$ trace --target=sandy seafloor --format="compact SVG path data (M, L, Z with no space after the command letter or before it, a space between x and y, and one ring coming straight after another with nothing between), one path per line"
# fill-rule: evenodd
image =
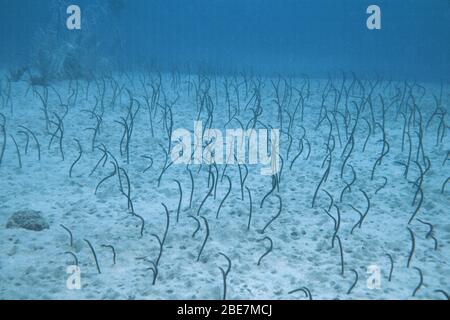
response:
M158 108L154 121L155 137L151 135L140 75L114 75L118 82L125 85L142 105L136 117L130 144L130 164L118 151L124 128L117 122L127 114L128 96L124 89L114 106L110 105L112 92L109 80L104 100L105 109L96 145L104 144L129 174L134 211L145 219L144 235L140 237L141 221L129 213L126 199L120 192L117 178L108 179L94 195L97 184L114 170L110 160L90 174L103 152L91 150L92 130L84 130L95 125L95 119L81 110L93 110L100 93L94 81L87 95L87 81L80 81L77 101L69 100L69 110L64 119L64 162L61 157L57 139L48 149L51 135L46 133L42 103L25 81L11 84L12 107L5 104L0 111L6 118L7 143L0 174L0 299L222 299L223 281L219 267L226 268L228 262L220 253L226 254L233 262L227 278L227 299L306 299L304 292L288 293L306 286L314 299L442 299L444 295L434 290L450 291L450 185L441 193L442 184L450 174L450 160L444 163L450 149L449 133L437 144L438 116L425 128L435 106L434 94L440 96L440 84L421 84L427 93L415 86L415 102L423 114L423 148L432 165L422 181L423 203L416 217L409 226L415 237L415 252L407 269L411 245L408 221L418 204L412 204L416 189L413 183L421 175L415 163L418 141L418 125L411 126L412 158L408 177L404 178L404 167L398 163L408 160L408 142L402 153L403 116L396 117L398 102L392 104L386 112L385 131L390 150L371 178L371 170L383 147L381 128L376 126L363 153L363 145L367 135L367 126L362 120L356 128L354 149L347 163L354 167L357 181L339 202L340 193L352 176L347 165L341 180L342 151L346 141L342 117L336 117L340 123L341 147L335 125L333 131L336 143L330 174L318 193L315 207L310 206L314 192L325 170L322 163L326 155L329 126L327 120L316 130L326 80L311 80L310 93L305 100L304 118L297 112L292 131L293 140L288 161L286 157L288 138L282 134L281 153L285 159L279 191L268 197L262 209L259 203L271 187L271 176L261 176L258 166L250 165L245 185L252 191L253 217L248 231L249 200L246 190L241 201L238 165L229 165L226 173L232 180L232 190L216 220L216 211L228 188L225 179L218 183L216 199L209 197L199 213L209 221L210 235L198 263L197 256L205 236L205 223L193 238L197 223L189 215L194 215L208 191L208 168L191 165L195 183L192 208L189 208L190 178L184 165L170 166L157 188L157 179L164 164L164 155L159 143L167 146L167 138L162 125L162 109ZM169 101L175 101L177 91L180 97L173 106L174 128L192 129L198 112L194 86L188 87L186 75L173 84L171 74L164 74L162 83ZM14 212L24 209L39 210L48 221L50 228L41 232L5 228L8 219ZM213 83L210 93L215 106L213 128L223 129L229 117L222 77L217 77L217 90ZM263 79L264 85L261 90L263 113L259 119L263 123L278 127L274 90L270 79ZM376 123L381 121L379 93L390 105L398 89L404 89L403 82L381 82L373 92L374 116ZM338 236L342 242L345 270L342 276L339 245L331 246L334 229L334 222L325 212L331 202L323 189L331 194L342 215ZM170 214L170 225L159 264L156 284L152 285L153 276L149 262L138 258L143 257L155 261L160 247L152 234L163 236L167 217L161 203L167 204ZM82 289L68 290L66 267L74 262L68 251L76 255L80 264ZM240 120L245 125L253 114L245 107L253 92L240 84ZM35 131L41 145L41 161L37 160L37 151L32 138L25 155L25 135L18 133L21 124ZM381 288L372 290L367 285L367 267L377 264L381 271ZM48 105L51 120L65 112L54 90L49 88ZM363 212L367 205L360 188L370 197L371 207L361 227L349 233L360 217L351 205ZM307 146L289 170L291 162L298 151L303 125L312 150L307 160ZM69 80L51 83L65 103L70 95ZM279 211L276 193L283 199L281 215L261 235L260 230ZM175 219L180 194L174 179L180 180L184 192L178 224ZM79 154L75 139L79 139L84 152L69 179L69 169ZM426 237L429 227L416 219L432 224L439 247L434 251L434 240ZM258 259L267 251L268 241L258 241L266 236L273 240L273 250L257 265ZM448 110L450 99L448 86L444 86L441 107ZM101 270L99 275L90 248L83 239L88 239L95 248ZM21 153L22 169L18 166L17 153L9 134L15 137ZM229 87L232 108L238 105L234 87ZM330 111L334 105L334 97L331 92L324 103ZM416 267L423 272L423 284L413 297L413 292L421 280ZM71 248L68 234L59 224L72 230L74 242ZM114 266L111 250L103 244L115 246L117 260ZM299 97L295 93L287 110L293 110ZM353 269L359 274L359 280L351 292L347 294L355 279ZM391 266L387 253L394 259L392 278L388 281ZM142 156L153 156L153 166L143 174L150 161ZM300 89L305 80L298 78L291 81ZM368 107L361 116L372 122ZM233 120L226 128L239 128L239 123ZM342 80L336 78L332 83L339 90ZM387 185L375 194L383 183L383 176L387 178ZM356 88L349 99L358 101ZM151 96L150 75L145 82ZM285 129L289 120L285 112L283 119ZM356 108L349 106L350 113L354 116ZM191 76L191 81L199 82L197 76ZM329 212L336 217L335 207ZM368 92L371 84L364 82Z

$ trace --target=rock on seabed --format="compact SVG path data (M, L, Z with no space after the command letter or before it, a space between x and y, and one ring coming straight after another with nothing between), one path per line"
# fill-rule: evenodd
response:
M18 211L13 214L9 219L6 225L6 228L21 228L34 231L41 231L49 228L47 221L42 217L42 213L40 211L28 210L21 210L23 211Z

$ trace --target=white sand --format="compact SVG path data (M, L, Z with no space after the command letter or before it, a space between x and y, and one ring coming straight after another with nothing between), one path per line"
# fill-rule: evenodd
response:
M450 161L442 165L450 146L449 134L436 146L436 136L439 120L437 116L424 134L424 149L432 164L423 181L424 200L416 217L433 225L439 245L435 252L433 239L425 239L428 227L415 219L410 226L415 235L416 247L410 268L406 267L411 245L408 222L417 205L411 206L416 188L408 181L416 181L420 174L417 165L411 164L407 181L403 175L404 168L395 161L407 162L408 143L401 152L403 121L401 116L395 121L395 103L386 114L386 138L390 145L390 152L376 169L374 180L370 179L371 170L382 149L382 132L378 127L362 153L367 132L365 123L361 120L355 134L355 148L348 162L356 169L357 181L339 203L340 192L352 177L349 167L344 171L344 180L340 179L341 153L346 142L342 118L338 117L342 141L340 147L335 126L333 132L336 143L329 180L321 187L331 193L341 212L341 225L338 233L344 249L345 273L341 276L340 256L337 243L332 250L333 220L322 210L330 204L325 192L319 191L315 208L311 208L312 197L325 169L320 167L325 156L329 128L327 121L316 131L323 89L327 81L311 80L311 95L306 101L303 123L298 111L293 130L294 141L287 161L288 136L282 135L281 152L285 160L279 194L283 201L283 209L279 218L273 222L263 235L258 232L278 212L278 199L272 194L260 210L261 199L271 189L271 178L260 174L258 166L250 166L246 185L252 192L254 216L248 232L249 200L246 191L241 202L238 167L230 164L226 173L232 178L233 188L221 211L219 219L215 218L217 209L228 188L227 180L219 181L216 201L209 197L200 213L209 220L210 234L199 263L196 259L205 236L205 226L192 238L197 223L187 215L194 215L207 192L208 169L191 166L195 181L193 204L189 210L190 179L184 165L174 165L167 170L158 189L157 180L164 163L164 155L158 143L167 144L159 109L155 121L155 138L151 137L147 112L138 75L134 75L134 86L123 76L116 75L142 104L131 139L129 164L120 156L119 145L124 128L116 122L127 115L128 98L125 90L113 110L108 105L113 94L107 81L106 107L97 144L103 143L115 156L131 178L131 195L136 213L145 219L144 237L139 237L140 221L127 211L127 200L120 192L117 177L106 181L95 196L94 191L99 181L114 170L110 161L88 176L103 153L91 150L92 131L84 130L95 125L95 119L81 110L93 109L98 92L95 83L91 83L87 101L86 82L81 82L78 100L64 119L64 141L65 162L61 159L57 141L48 149L50 135L46 133L41 101L24 82L12 84L13 115L8 106L0 110L6 117L7 144L0 175L0 299L220 299L222 295L222 275L219 267L226 268L227 262L220 252L230 257L232 266L227 279L227 299L305 299L303 292L287 294L292 290L307 286L315 299L410 299L419 282L418 266L423 273L423 285L413 297L419 299L439 299L445 297L437 289L450 292L450 223L449 216L450 185L442 195L440 186L450 174ZM197 114L194 89L188 94L187 77L183 76L180 85L173 89L170 75L164 75L163 85L169 101L173 101L177 90L181 96L173 108L174 127L192 130ZM22 209L40 210L51 228L40 232L18 229L6 229L6 222L13 213ZM154 287L148 261L136 259L145 256L154 261L158 255L158 244L153 234L163 236L166 218L162 204L166 204L170 212L170 225L159 266L159 274ZM274 91L268 78L262 91L262 122L278 127ZM397 86L401 90L404 84L382 82L373 95L376 122L381 122L379 92L389 106ZM440 85L423 84L427 93L422 99L418 93L416 103L422 110L424 127L435 107L432 93L439 95ZM228 118L223 79L217 78L219 104L215 106L213 127L222 129ZM67 251L74 252L80 261L82 290L68 290L66 267L74 263ZM35 131L41 144L42 158L39 163L32 138L25 156L25 135L18 134L20 124ZM291 161L299 151L300 125L306 127L306 136L311 144L311 156L306 160L307 147L289 171ZM359 217L350 204L364 212L366 202L360 188L370 196L371 208L361 228L349 234ZM381 289L367 288L367 267L377 265L381 270ZM240 86L241 122L246 124L253 114L244 108L251 95ZM60 115L64 112L53 89L49 89L49 110ZM69 169L78 154L75 138L80 140L84 153L69 179ZM179 222L175 218L180 193L174 179L179 179L183 189L183 200ZM273 239L273 249L257 267L257 262L268 246L268 241L259 242L265 235ZM67 81L53 84L65 102L69 94ZM13 134L20 146L23 168L19 170L15 148L9 134ZM88 239L95 248L102 273L98 274L91 251L83 239ZM414 161L417 148L417 127L411 131ZM448 110L450 91L445 86L442 106ZM67 226L74 234L74 246L70 247L68 234L59 224ZM346 294L355 278L352 268L359 274L359 280L351 294ZM113 265L111 250L101 244L114 245L118 261ZM392 281L388 281L390 264L386 253L394 258ZM154 166L143 174L149 162L143 155L153 156ZM326 102L328 109L333 110L334 97L330 94ZM386 187L374 194L383 183L382 175L389 179ZM236 105L236 96L230 88L231 101ZM300 88L304 80L297 79L292 82ZM284 128L288 128L288 115L284 113ZM226 128L238 128L238 122L234 121ZM297 101L296 93L289 109L294 108ZM333 83L339 90L341 81L337 78ZM367 107L362 117L371 119ZM355 109L349 99L349 107L354 117ZM213 84L211 91L212 99L216 103Z

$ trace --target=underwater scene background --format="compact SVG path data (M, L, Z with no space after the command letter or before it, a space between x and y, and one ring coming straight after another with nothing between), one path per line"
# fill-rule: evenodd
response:
M0 299L448 299L450 263L450 137L450 0L417 1L199 0L79 0L0 0ZM378 29L369 27L378 20Z

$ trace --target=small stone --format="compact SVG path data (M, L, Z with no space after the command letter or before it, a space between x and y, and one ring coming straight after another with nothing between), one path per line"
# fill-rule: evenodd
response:
M41 231L49 228L47 221L42 217L41 212L32 210L25 210L19 211L14 213L9 219L6 225L6 228L21 228L29 230L37 231Z

